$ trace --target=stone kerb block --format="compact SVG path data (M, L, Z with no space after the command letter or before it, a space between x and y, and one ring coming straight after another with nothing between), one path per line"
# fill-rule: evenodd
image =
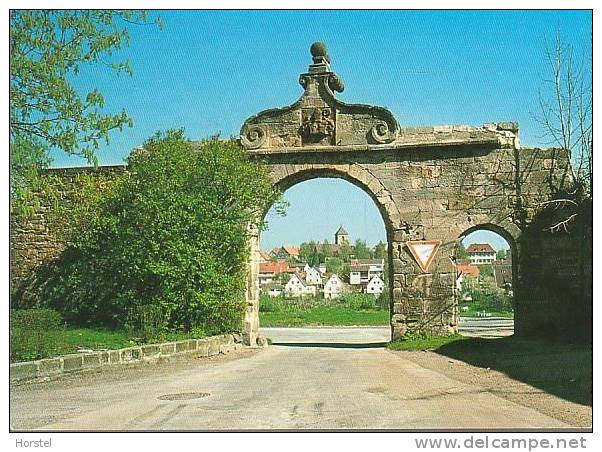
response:
M174 343L164 343L159 345L161 355L169 355L175 353L176 349L176 347Z
M143 358L151 358L156 357L161 354L161 346L159 345L146 345L141 347Z
M52 358L48 359L43 359L36 362L38 367L38 376L49 376L61 373L63 370L63 364L61 358Z
M67 355L62 357L63 363L63 370L66 372L72 371L76 371L82 369L83 365L83 354L73 354L71 355Z
M82 365L83 368L92 368L99 367L101 364L100 358L101 356L101 352L95 352L93 353L89 353L83 354Z
M209 355L209 343L207 340L203 339L198 339L197 342L196 351L197 349L197 356L202 357L208 357Z
M31 379L37 377L38 367L35 362L25 362L23 363L18 363L10 365L10 380Z
M220 344L221 346L220 339L218 338L211 338L208 342L208 356L213 356L219 354L220 350Z

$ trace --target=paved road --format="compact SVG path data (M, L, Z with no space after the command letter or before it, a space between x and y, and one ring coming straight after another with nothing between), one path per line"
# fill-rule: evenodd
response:
M461 317L459 324L459 329L460 333L469 336L473 336L487 338L493 338L511 336L514 332L514 322L512 319L500 318L473 318Z
M187 364L164 364L157 367L86 376L79 379L17 386L11 391L11 424L14 429L68 430L116 430L307 429L349 429L486 428L569 427L560 421L492 394L477 386L464 384L411 362L399 352L391 352L381 347L389 333L387 328L316 328L312 329L264 329L265 334L277 344L260 351L242 353L240 358L197 360ZM209 393L208 397L185 400L161 400L162 396L198 392Z

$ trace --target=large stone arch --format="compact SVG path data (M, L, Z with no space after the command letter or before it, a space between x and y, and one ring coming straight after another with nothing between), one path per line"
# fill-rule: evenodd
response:
M275 185L283 190L301 181L317 177L341 177L355 184L371 196L381 212L387 229L390 271L392 339L396 339L413 330L435 334L446 334L457 331L457 311L454 256L455 246L463 233L474 228L485 227L504 231L517 248L519 281L529 277L520 264L523 232L537 214L538 206L552 197L560 175L570 167L566 154L557 150L521 149L518 137L518 126L515 122L492 123L480 127L462 126L400 127L392 113L381 107L340 102L333 93L344 90L342 82L330 68L330 59L323 44L315 43L311 49L313 62L299 80L304 91L300 99L288 107L266 110L248 119L241 128L241 142L251 156L264 162ZM258 334L258 234L252 240L252 252L248 286L248 309L245 318L245 338L254 345ZM419 266L406 245L409 240L441 240L441 245L426 271Z

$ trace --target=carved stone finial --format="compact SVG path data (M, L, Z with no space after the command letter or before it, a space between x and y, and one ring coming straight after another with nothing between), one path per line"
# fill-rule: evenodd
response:
M318 64L324 61L330 64L330 57L329 57L326 45L322 42L317 41L313 43L310 48L310 52L313 58L314 64Z

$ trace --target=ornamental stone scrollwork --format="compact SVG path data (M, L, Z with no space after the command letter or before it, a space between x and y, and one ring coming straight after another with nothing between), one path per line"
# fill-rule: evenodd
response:
M330 57L324 43L313 43L310 49L312 60L307 72L300 75L299 82L305 91L298 101L288 107L266 110L248 119L241 128L241 143L248 150L261 153L270 152L293 152L305 150L316 151L329 151L336 147L363 145L377 146L390 143L395 140L399 132L399 126L392 113L381 107L357 104L347 104L336 99L335 93L344 91L343 81L330 68Z
M373 140L378 143L384 144L385 143L389 143L395 140L396 136L395 134L391 132L387 123L383 121L378 121L370 130L370 135Z
M241 135L241 141L244 147L248 149L256 149L261 147L265 143L267 135L265 131L261 127L254 125L246 128L245 133Z

